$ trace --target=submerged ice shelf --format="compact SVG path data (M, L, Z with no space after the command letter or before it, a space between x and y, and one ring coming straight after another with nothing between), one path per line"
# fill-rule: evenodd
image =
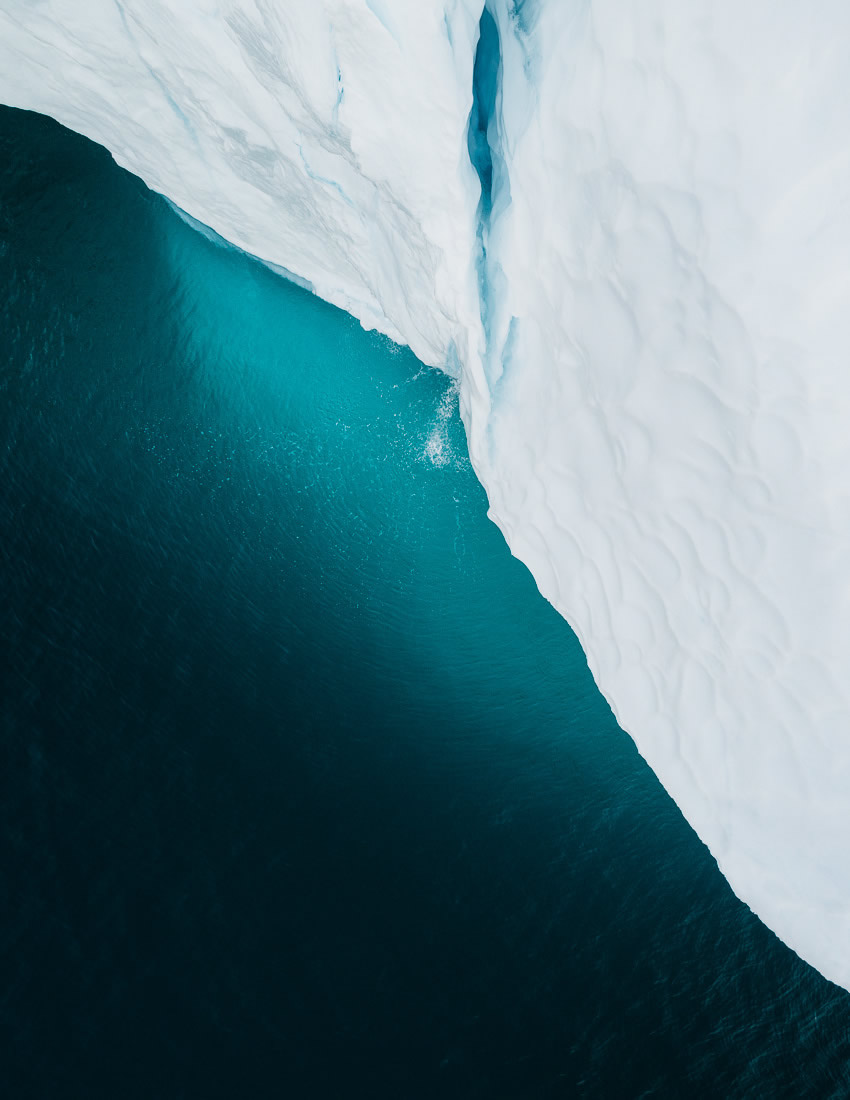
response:
M736 891L786 942L831 979L850 988L850 874L843 848L850 821L850 614L850 501L845 481L850 393L843 361L849 344L850 146L845 47L850 38L850 11L837 0L823 0L815 14L756 0L744 12L729 0L698 0L682 9L658 0L525 0L407 0L392 7L355 0L164 3L3 0L0 10L0 101L46 113L107 146L119 162L224 238L308 282L316 293L412 348L422 360L457 373L473 464L488 493L493 520L580 637L599 686Z

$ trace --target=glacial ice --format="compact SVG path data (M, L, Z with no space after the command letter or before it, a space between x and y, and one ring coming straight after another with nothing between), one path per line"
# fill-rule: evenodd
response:
M850 346L850 80L844 54L850 38L850 8L836 0L803 7L784 0L689 0L487 0L454 0L186 0L177 7L158 0L0 0L0 101L46 113L105 145L122 164L229 241L307 282L321 295L460 377L462 411L475 467L508 543L578 633L599 686L738 894L786 942L830 979L850 988L850 607L850 502L847 485L850 390L845 362ZM473 80L480 26L486 34Z

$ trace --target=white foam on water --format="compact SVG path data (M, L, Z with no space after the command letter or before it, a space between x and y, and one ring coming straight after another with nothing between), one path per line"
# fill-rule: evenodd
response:
M451 426L458 412L459 384L454 381L444 392L437 407L436 415L426 440L423 457L431 464L438 467L458 467L466 463L465 455L459 455L451 439Z

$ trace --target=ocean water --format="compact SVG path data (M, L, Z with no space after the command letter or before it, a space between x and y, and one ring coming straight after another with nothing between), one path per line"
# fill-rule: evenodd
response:
M277 1097L311 1098L838 1097L850 1096L850 998L806 967L740 904L597 693L576 640L486 518L486 499L470 468L451 381L243 255L208 242L99 148L40 116L0 109L0 662L0 836L0 1069L8 1097L140 1098Z

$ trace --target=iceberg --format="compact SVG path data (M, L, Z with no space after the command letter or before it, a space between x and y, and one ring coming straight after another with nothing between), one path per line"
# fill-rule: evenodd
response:
M438 0L187 0L177 8L160 0L1 0L0 5L0 101L48 114L107 147L116 160L199 222L457 377L472 462L489 495L491 517L582 641L593 674L619 720L712 853L736 893L790 946L828 978L850 990L850 540L850 390L845 363L850 343L850 82L845 59L850 9L835 0L805 10L787 2L709 0Z

